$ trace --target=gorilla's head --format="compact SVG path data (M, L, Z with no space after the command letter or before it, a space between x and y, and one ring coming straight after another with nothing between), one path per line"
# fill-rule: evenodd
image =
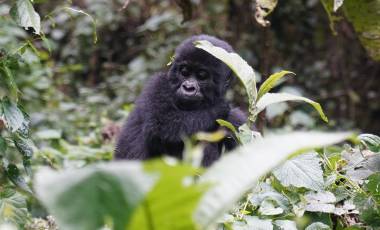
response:
M219 99L224 96L227 88L232 77L232 72L226 64L205 51L195 47L194 42L201 40L206 40L214 45L222 48L229 52L233 52L232 47L226 42L214 37L206 35L200 35L196 36L192 36L181 43L177 48L175 54L175 58L168 73L169 83L171 90L173 90L176 103L181 109L195 109L200 107L211 106Z

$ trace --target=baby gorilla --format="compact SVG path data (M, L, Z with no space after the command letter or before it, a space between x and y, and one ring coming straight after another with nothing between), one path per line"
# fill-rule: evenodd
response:
M175 59L167 73L158 73L150 79L136 102L134 111L129 115L128 119L121 132L116 146L115 155L116 159L147 159L166 154L180 159L184 148L183 137L192 135L200 131L211 132L218 130L217 118L229 121L236 127L242 125L246 119L245 115L238 109L231 109L229 105L224 98L227 89L233 77L232 71L222 62L206 52L194 46L194 41L205 40L230 52L234 51L229 44L224 41L208 35L200 35L191 37L180 44L177 48L175 54ZM218 143L209 143L205 146L202 166L208 166L220 157L223 145L229 150L237 145L231 135Z

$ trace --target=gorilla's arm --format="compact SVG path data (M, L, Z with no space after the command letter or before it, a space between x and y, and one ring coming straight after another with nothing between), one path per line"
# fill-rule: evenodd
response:
M116 146L115 151L115 159L121 159L142 160L148 158L148 152L144 144L145 138L143 131L143 121L141 116L141 111L137 108L129 115L127 123L123 126L119 135Z

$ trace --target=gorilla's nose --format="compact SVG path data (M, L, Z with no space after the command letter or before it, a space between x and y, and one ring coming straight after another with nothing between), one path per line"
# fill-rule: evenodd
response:
M196 93L196 83L191 81L187 81L183 82L183 83L181 87L183 92L183 93L189 96L195 95Z

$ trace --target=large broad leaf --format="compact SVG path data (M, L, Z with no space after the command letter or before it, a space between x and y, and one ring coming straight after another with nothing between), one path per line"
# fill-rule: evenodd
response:
M292 74L296 75L292 72L288 71L281 71L271 75L260 87L259 91L258 92L257 100L259 100L262 96L270 91L276 84L281 78L288 74Z
M273 172L276 177L284 186L288 186L292 185L296 187L303 187L318 191L323 189L324 183L323 175L323 171L320 164L320 159L317 153L308 153L299 155L287 161L277 169Z
M9 131L14 132L18 131L22 133L27 133L27 132L29 125L29 119L16 104L6 98L2 100L0 100L0 117L5 123L5 125Z
M204 195L194 215L194 219L202 228L206 228L216 222L218 218L234 204L245 192L256 184L260 176L264 174L284 160L291 154L299 150L313 147L330 145L344 140L350 136L350 133L341 133L298 132L289 134L273 136L269 136L238 148L232 153L225 156L217 162L201 177L200 182L213 183L216 185Z
M252 106L255 101L257 97L257 91L256 86L255 75L253 70L251 66L249 66L245 60L241 58L238 54L234 53L230 53L223 49L219 47L214 46L208 41L203 40L201 41L197 41L195 44L196 47L204 50L222 61L232 69L232 70L240 80L243 84L247 93L249 101L249 105Z
M291 94L287 93L267 93L261 97L258 101L256 105L257 109L256 113L258 114L259 113L263 110L269 105L281 102L290 101L303 101L313 106L315 110L319 113L320 117L326 122L328 122L328 120L321 107L320 104L309 99L304 97Z
M1 188L0 193L0 224L7 223L12 223L20 227L19 229L23 229L24 224L25 224L28 219L27 203L26 202L25 197L24 197L11 188L7 187L3 188Z
M154 229L158 230L193 229L197 229L192 218L192 213L203 193L208 186L192 184L193 177L198 172L189 166L173 166L165 165L157 161L145 163L149 171L156 171L160 172L160 178L158 182L148 194L135 213L127 229L149 230Z
M90 230L99 229L106 224L112 225L114 230L125 230L133 212L153 185L157 177L155 175L146 173L143 170L142 163L136 162L114 162L107 164L101 164L81 169L58 172L46 168L38 171L35 177L35 190L39 199L42 203L55 218L60 228L68 230Z
M28 0L16 0L15 4L11 7L10 13L12 17L16 22L19 25L27 29L28 28L30 27L34 29L34 33L36 34L40 34L41 25L40 18L39 14L34 10L32 3Z

